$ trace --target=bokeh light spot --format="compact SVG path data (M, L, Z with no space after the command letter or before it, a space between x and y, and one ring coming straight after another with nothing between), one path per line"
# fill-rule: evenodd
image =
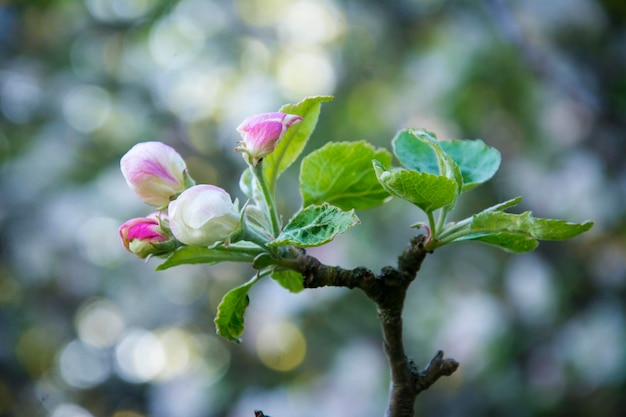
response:
M50 415L50 417L93 417L93 415L89 412L83 408L77 405L68 403L63 403L58 405Z
M285 95L294 99L298 99L304 96L328 94L332 93L336 84L336 76L335 71L328 55L323 50L310 50L312 51L285 54L279 59L277 76L279 84L282 88Z
M119 222L113 219L106 217L95 217L86 221L80 228L77 235L82 253L89 261L98 266L115 266L121 254L125 253L118 234Z
M281 12L289 2L285 0L237 0L236 4L240 17L247 23L251 25L264 27L276 24L281 14Z
M131 329L123 335L115 350L116 370L121 377L130 382L141 383L149 381L158 376L163 370L166 364L166 355L162 345L156 335L143 329Z
M156 335L163 349L165 357L165 363L159 375L159 379L167 380L183 373L188 369L194 355L198 354L198 349L191 334L185 330L180 328L173 327L157 331Z
M101 348L112 346L115 342L125 327L124 319L118 307L109 300L100 298L88 300L78 311L76 315L75 322L79 338L84 342L94 347Z
M65 96L62 103L64 117L70 126L83 133L89 133L100 127L105 121L109 114L111 106L109 95L106 90L96 86L90 85L80 85L72 88Z
M278 371L288 371L293 369L299 365L303 360L306 354L306 341L301 331L294 325L288 322L268 323L260 329L256 342L257 353L262 363L269 368Z
M15 123L23 124L30 121L40 103L42 96L42 92L36 80L21 74L10 72L0 75L0 109L6 118Z
M151 9L157 2L153 0L85 0L85 4L91 15L95 18L102 21L109 22L120 20L128 20L140 18Z
M343 31L342 17L333 5L324 1L300 0L288 5L281 20L279 28L279 35L281 36L283 43L295 43L307 45L318 45L325 44L337 38Z
M96 349L78 340L73 340L64 347L61 352L58 361L58 365L60 373L64 380L71 386L75 388L84 389L91 388L105 381L108 377L110 373L110 367L107 355L102 351Z
M204 39L201 35L195 28L184 21L168 16L157 23L153 28L150 34L150 50L154 59L158 65L170 69L179 69L188 66L198 55L204 43Z

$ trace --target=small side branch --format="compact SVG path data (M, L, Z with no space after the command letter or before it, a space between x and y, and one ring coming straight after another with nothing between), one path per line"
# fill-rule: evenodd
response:
M416 374L415 386L418 393L427 389L438 380L441 376L450 376L458 369L459 363L453 359L444 359L444 355L443 351L438 351L434 358L430 362L424 370L420 371Z

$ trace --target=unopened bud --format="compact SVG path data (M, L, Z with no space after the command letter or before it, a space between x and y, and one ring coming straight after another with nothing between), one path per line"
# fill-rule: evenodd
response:
M252 116L246 119L237 129L243 139L235 149L235 150L244 154L244 158L255 166L262 158L271 153L290 127L290 126L303 120L302 116L277 112L272 112Z
M221 188L211 185L202 184L194 186L186 190L170 203L168 210L171 230L173 234L179 241L188 245L199 246L210 246L217 242L223 241L240 228L240 216L237 205L233 203L229 194Z
M145 203L155 207L164 207L170 202L171 198L177 195L193 184L193 180L188 176L185 163L181 156L171 147L163 143L154 141L140 143L134 146L121 158L120 165L122 173L131 190Z

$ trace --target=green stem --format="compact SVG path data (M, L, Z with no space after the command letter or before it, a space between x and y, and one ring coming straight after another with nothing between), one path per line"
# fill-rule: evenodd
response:
M277 237L280 232L280 223L274 199L274 197L267 184L264 177L262 167L262 161L258 161L257 165L251 165L251 169L257 180L262 191L263 197L265 201L269 216L271 224L273 237Z
M437 231L439 231L443 230L447 217L448 213L450 212L451 208L450 206L446 206L441 209L439 216L437 224Z
M461 235L468 233L462 231L467 225L473 221L472 216L461 221L455 223L451 223L448 227L443 229L439 237L440 240L451 240L449 239L452 235L455 238L459 236L455 236L461 232Z
M434 216L432 211L425 212L427 213L430 230L431 240L435 239L437 235L438 230L437 225L435 221Z
M230 245L227 249L229 252L236 253L246 254L254 257L264 252L254 247L244 247L232 245ZM249 261L242 260L242 262L247 262Z
M247 224L241 236L242 240L247 240L255 244L267 252L272 253L276 250L274 248L267 247L268 237L263 235L263 231L260 230L254 227L249 224Z

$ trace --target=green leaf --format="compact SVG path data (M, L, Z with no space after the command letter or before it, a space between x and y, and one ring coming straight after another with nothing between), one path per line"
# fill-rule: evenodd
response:
M471 221L459 233L455 233L454 242L469 240L475 240L494 245L513 252L524 252L532 250L538 245L538 240L562 240L574 237L590 229L594 223L589 221L582 223L573 223L562 220L552 219L536 218L528 211L521 214L515 214L498 211L484 211L472 217Z
M255 258L252 264L253 269L261 270L273 265L277 265L277 259L268 253L262 253L255 257Z
M395 155L404 167L408 169L420 172L425 172L437 175L440 175L439 162L435 152L433 143L437 143L434 133L422 131L419 137L414 129L406 129L397 133L392 142L392 148Z
M450 140L440 142L441 147L454 161L458 166L461 172L463 180L463 191L467 191L487 181L493 177L500 167L501 159L500 153L497 149L488 146L481 140Z
M436 138L435 134L422 129L406 129L398 133L392 142L394 153L403 165L407 168L414 171L423 172L446 177L454 181L458 186L457 195L461 192L463 184L463 178L459 167L449 154L445 152Z
M295 271L289 270L278 269L272 272L271 278L278 282L281 286L293 293L298 293L304 289L303 280L303 276Z
M298 115L304 118L302 121L292 126L276 146L273 152L266 156L263 160L262 164L265 179L271 192L275 191L275 186L279 177L298 157L304 148L309 138L313 132L317 123L321 107L321 102L328 102L332 100L333 96L316 96L314 97L308 97L296 104L288 104L283 106L278 110L281 112Z
M484 212L497 211L503 211L509 208L513 207L517 205L522 201L522 197L519 196L501 203L499 203L495 205L484 210L482 211Z
M293 245L304 248L318 246L322 245L332 240L338 234L346 231L360 222L353 210L347 211L343 211L339 208L326 203L319 205L311 205L299 211L289 222L284 228L276 239L268 243L270 246L289 245Z
M235 343L239 343L242 341L239 338L243 332L244 328L244 316L245 310L249 304L248 292L258 279L256 277L246 283L227 292L218 306L216 317L214 321L216 328L218 334L228 340Z
M412 203L421 209L426 212L431 212L437 209L454 203L458 195L458 184L453 180L444 176L435 175L427 172L420 172L402 169L386 170L384 166L378 161L373 161L374 168L379 182L389 193Z
M478 234L473 236L469 235L467 239L458 239L455 241L468 240L474 240L489 244L511 252L518 253L528 252L534 250L538 245L538 241L531 237L505 232L499 232L501 233Z
M302 161L300 175L300 189L304 206L326 202L345 210L353 209L362 210L375 207L383 204L389 199L389 193L380 185L372 168L371 161L376 158L386 167L391 166L392 154L384 149L377 149L365 141L357 142L332 142L306 156Z
M205 264L210 265L222 262L252 262L255 256L249 253L237 251L237 248L233 246L229 249L222 247L211 248L191 246L183 246L175 251L162 263L156 267L156 270L164 270L176 266L184 264Z

